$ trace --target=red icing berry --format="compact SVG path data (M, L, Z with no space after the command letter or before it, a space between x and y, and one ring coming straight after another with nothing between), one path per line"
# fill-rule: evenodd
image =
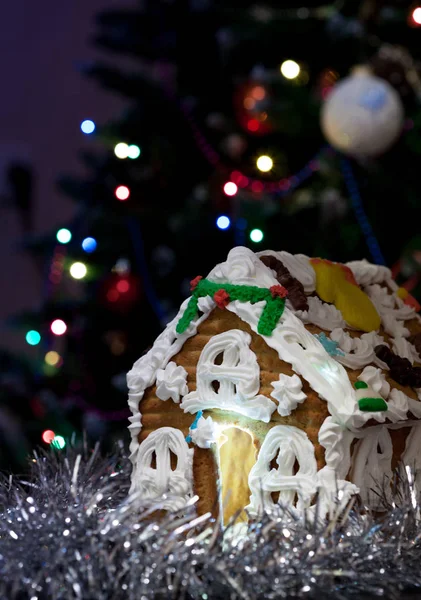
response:
M272 295L272 297L276 297L277 296L281 298L285 298L288 294L288 290L283 286L279 285L274 285L270 287L270 291Z
M224 309L226 307L230 300L229 295L224 289L220 289L214 294L213 298L220 309Z
M192 292L197 286L200 280L204 278L202 276L198 276L191 280L190 283L190 288Z

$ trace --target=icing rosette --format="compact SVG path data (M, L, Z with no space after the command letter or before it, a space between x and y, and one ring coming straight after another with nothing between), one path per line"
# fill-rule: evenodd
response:
M190 428L190 437L192 442L196 445L201 448L209 449L212 444L217 442L220 436L219 426L216 424L210 416L205 419L202 415L197 422L195 428Z
M279 404L277 408L278 412L281 416L288 416L296 408L298 404L303 402L307 396L302 390L302 382L298 375L289 376L281 373L278 381L272 382L274 390L270 395L277 400Z
M188 393L187 378L187 371L181 365L177 366L175 362L170 361L164 369L158 369L156 377L156 394L158 398L165 401L171 398L176 403L180 403L180 397L185 395Z

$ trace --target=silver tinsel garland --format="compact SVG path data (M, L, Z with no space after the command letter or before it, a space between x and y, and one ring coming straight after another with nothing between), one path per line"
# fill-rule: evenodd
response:
M239 536L234 526L223 529L208 516L196 518L194 500L181 512L158 517L152 515L161 506L145 507L139 498L128 498L130 465L122 449L112 458L101 458L98 448L92 450L71 448L65 450L34 454L31 475L25 480L4 477L0 484L0 599L9 600L138 600L184 598L189 600L234 599L358 599L379 597L393 599L408 597L416 598L421 587L421 507L414 494L411 473L402 472L391 506L380 518L351 506L324 522L291 514L286 508L249 524L246 532Z

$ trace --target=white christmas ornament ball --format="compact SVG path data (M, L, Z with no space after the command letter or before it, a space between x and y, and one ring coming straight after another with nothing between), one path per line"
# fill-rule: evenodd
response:
M376 156L386 151L394 142L402 130L404 115L402 103L396 91L384 80L364 72L352 75L340 81L332 90L323 106L321 114L321 125L323 133L330 144L337 149L352 156Z

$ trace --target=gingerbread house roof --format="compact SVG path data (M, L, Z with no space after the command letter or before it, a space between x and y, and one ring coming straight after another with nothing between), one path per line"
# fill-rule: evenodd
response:
M421 361L416 348L407 338L421 331L420 318L393 280L389 269L363 261L354 261L345 266L282 251L267 251L256 253L245 247L231 249L226 261L216 266L204 280L197 278L198 288L182 305L179 312L156 340L152 348L136 362L127 376L129 395L132 461L139 447L138 436L142 426L139 404L146 389L155 383L158 371L164 369L182 348L186 340L195 335L199 326L219 304L234 313L278 353L280 359L290 364L295 372L309 383L312 389L326 402L331 416L320 436L326 448L335 453L336 440L341 438L337 431L355 431L364 426L405 421L409 418L421 418L421 405L414 390L417 386L411 378L419 377L417 363ZM352 382L348 374L359 370L358 379L364 387L370 386L385 406L380 410L374 405L363 406L359 403L360 391ZM181 392L184 382L175 366L168 381L161 382L164 387L180 388L180 394L184 396L180 406L184 411L194 413L198 410L190 395ZM268 422L276 404L269 400L247 408L246 416ZM399 384L388 376L389 368L397 379L402 378ZM288 282L286 293L280 282Z

